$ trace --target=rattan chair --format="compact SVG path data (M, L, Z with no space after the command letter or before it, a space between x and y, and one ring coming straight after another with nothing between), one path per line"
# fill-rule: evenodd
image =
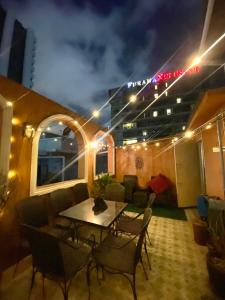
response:
M142 259L142 248L143 242L145 238L147 228L150 221L151 215L151 209L147 208L144 215L143 224L141 232L139 231L138 240L136 236L130 239L123 237L119 237L114 235L110 235L106 237L100 245L93 250L93 255L95 266L88 265L88 280L90 285L90 273L93 267L102 268L104 275L104 270L110 273L115 274L119 274L125 276L129 281L131 285L133 293L134 299L136 300L137 296L135 283L136 277L136 267L139 262L141 263L146 274Z
M67 233L59 228L54 227L49 224L48 203L49 195L42 195L40 196L34 196L26 198L22 200L17 204L16 209L17 218L19 231L19 243L17 247L17 256L15 268L14 275L15 276L18 266L20 260L23 255L30 253L30 248L27 242L24 238L23 234L20 229L20 224L25 224L30 225L37 228L41 228L43 231L48 232L52 234L61 238L67 237Z
M58 215L61 211L65 210L73 205L73 193L71 189L69 188L65 188L67 189L61 189L51 192L49 202L49 208L51 220L52 225L60 228L66 230L70 231L73 226L72 222L69 220L65 218Z
M71 188L73 192L74 198L73 200L75 204L77 204L89 198L89 195L87 183L79 183L75 185Z
M91 254L91 248L87 246L83 245L76 245L68 241L62 240L56 237L31 226L23 224L22 227L23 232L29 243L31 248L33 267L32 277L30 291L29 296L31 293L34 282L36 272L39 272L43 275L43 295L44 293L44 279L47 278L54 281L58 283L63 292L64 300L68 300L68 294L71 283L72 278L82 269L87 265Z
M124 202L125 198L125 190L124 186L119 183L114 182L107 185L105 189L105 199L108 200L113 201Z

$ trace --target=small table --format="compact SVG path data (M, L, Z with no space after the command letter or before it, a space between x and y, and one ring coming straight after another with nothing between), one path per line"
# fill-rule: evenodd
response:
M94 198L90 198L86 200L63 211L58 214L61 216L69 219L72 221L77 221L101 227L101 229L106 229L110 227L118 217L124 210L128 204L123 202L109 201L105 200L106 204L107 204L108 208L102 212L95 214L93 210L92 209L94 205Z

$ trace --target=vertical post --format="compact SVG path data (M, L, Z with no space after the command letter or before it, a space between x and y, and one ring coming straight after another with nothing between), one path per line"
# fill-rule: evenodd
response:
M222 173L223 187L224 197L225 195L225 170L224 161L223 150L222 135L221 124L221 120L219 119L218 118L216 122L217 124L217 129L218 141L220 152L220 156L222 167L221 165L222 169Z

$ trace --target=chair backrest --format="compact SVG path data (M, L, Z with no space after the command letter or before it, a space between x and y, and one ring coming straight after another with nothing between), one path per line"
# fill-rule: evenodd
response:
M29 197L22 200L18 203L16 209L18 213L19 221L21 224L23 223L36 227L41 227L48 224L48 205L49 195L47 194L48 195L35 196Z
M123 184L125 188L125 198L128 202L132 202L133 198L133 193L135 189L138 185L138 179L136 175L124 175L123 180Z
M31 226L24 224L22 226L22 230L25 237L28 241L30 245L32 254L33 262L35 266L42 274L64 276L64 269L63 262L60 250L60 241L56 237L49 234Z
M89 195L87 183L79 183L75 185L71 188L73 192L74 196L74 203L78 204L79 203L89 198Z
M150 208L146 208L144 212L144 215L142 223L142 229L139 235L139 236L136 249L135 257L135 261L134 262L136 268L137 263L140 261L142 248L143 243L146 233L149 223L151 219L152 213L152 209Z
M147 204L147 208L153 207L152 206L156 198L156 193L151 193L149 196L148 203Z
M51 214L54 216L58 215L58 213L72 206L73 204L73 193L71 189L69 188L65 188L67 189L61 189L54 191L50 194L50 199L49 201Z
M111 183L107 185L105 189L105 199L108 200L120 202L124 202L125 198L125 187L123 186L119 183Z

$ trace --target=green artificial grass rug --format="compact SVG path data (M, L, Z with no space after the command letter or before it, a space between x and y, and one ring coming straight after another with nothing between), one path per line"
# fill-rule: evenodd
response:
M183 220L187 221L186 215L184 210L183 208L171 207L157 206L159 205L152 207L153 212L153 216L168 218L179 220ZM138 213L143 213L144 209L140 208L137 207L132 204L128 204L126 211Z

